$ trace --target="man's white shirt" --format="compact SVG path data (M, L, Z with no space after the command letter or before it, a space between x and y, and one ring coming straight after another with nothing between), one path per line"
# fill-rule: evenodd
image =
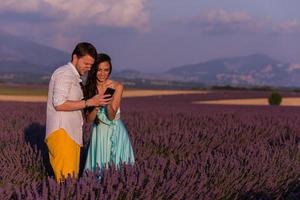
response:
M82 133L83 119L81 110L71 111L56 111L54 106L57 106L62 104L68 100L73 101L78 101L83 99L83 93L80 84L82 81L78 72L73 64L69 62L68 64L60 67L52 74L49 85L48 93L47 108L46 131L46 138L52 133L58 129L63 128L74 141L82 147Z

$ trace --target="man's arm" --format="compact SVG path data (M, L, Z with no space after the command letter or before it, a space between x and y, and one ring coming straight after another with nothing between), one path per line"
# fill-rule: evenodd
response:
M96 95L93 97L85 101L86 100L80 100L76 101L70 100L67 99L70 92L71 87L74 82L74 76L67 74L59 74L54 81L53 98L53 104L54 108L58 111L71 111L80 110L87 107L92 106L98 106L107 105L111 99L104 99L105 97L110 95L102 96L104 95Z
M96 106L96 107L103 106L107 105L111 100L111 98L107 99L104 98L109 96L111 95L95 95L95 96L87 100L73 101L67 100L62 104L54 107L58 111L70 111L79 110L83 109L87 107Z
M86 102L85 100L76 101L72 101L68 100L66 101L62 104L54 107L58 111L69 111L80 110L85 108L87 103Z

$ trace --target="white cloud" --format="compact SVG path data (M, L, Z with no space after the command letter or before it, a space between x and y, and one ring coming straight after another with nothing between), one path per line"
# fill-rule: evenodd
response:
M294 20L291 20L287 21L281 22L275 25L274 24L273 30L274 32L279 33L299 33L300 31L300 25L298 21Z
M102 25L116 27L129 27L141 30L147 29L149 18L147 11L145 10L145 6L148 0L78 0L74 0L70 1L60 0L4 0L0 5L0 11L30 12L34 12L51 17L59 14L63 16L60 20L61 20L63 24L74 23L81 25L87 24L88 25Z
M204 20L209 23L227 23L225 24L234 23L243 23L252 22L252 18L251 17L248 13L239 11L237 12L230 12L223 9L212 9L200 16L201 19Z
M218 8L214 9L211 9L191 18L177 19L176 21L180 23L186 24L195 28L198 28L201 32L209 34L229 34L242 32L245 33L250 33L283 34L289 34L300 33L300 23L296 20L290 20L278 22L273 21L270 17L266 16L265 18L258 18L244 11L229 11L222 8Z
M193 18L193 23L200 23L203 32L212 33L229 33L245 31L255 32L256 31L262 27L262 23L260 23L254 18L247 13L242 11L229 11L222 9L211 9Z
M0 6L0 10L5 10L21 12L29 12L36 11L38 8L40 4L41 3L37 0L28 0L24 1L20 0L2 0Z
M59 49L65 50L66 52L70 52L75 45L80 41L80 37L79 36L75 36L71 37L72 36L66 36L62 34L58 34L54 36L47 42L51 43L51 47L52 46Z
M294 64L290 64L288 67L287 71L289 72L293 72L295 70L299 70L300 68L300 64L298 63L292 63Z

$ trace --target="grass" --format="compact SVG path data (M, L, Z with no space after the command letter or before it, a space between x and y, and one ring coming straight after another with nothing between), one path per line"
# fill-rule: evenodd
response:
M0 100L5 101L10 101L33 102L45 102L47 99L47 90L48 86L44 85L10 85L0 84ZM197 94L207 93L207 91L199 90L200 91L194 90L158 90L142 89L138 89L126 88L123 94L123 97L142 97L146 96L165 95L186 94L190 94L199 93Z
M4 95L21 96L46 96L47 94L47 86L31 85L5 85L1 84L0 87L0 95Z

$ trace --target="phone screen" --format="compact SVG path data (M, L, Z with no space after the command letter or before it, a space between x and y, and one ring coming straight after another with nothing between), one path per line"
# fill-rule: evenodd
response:
M105 95L109 94L111 96L109 97L105 97L107 98L111 98L113 95L115 91L115 89L111 88L107 88L104 94Z

